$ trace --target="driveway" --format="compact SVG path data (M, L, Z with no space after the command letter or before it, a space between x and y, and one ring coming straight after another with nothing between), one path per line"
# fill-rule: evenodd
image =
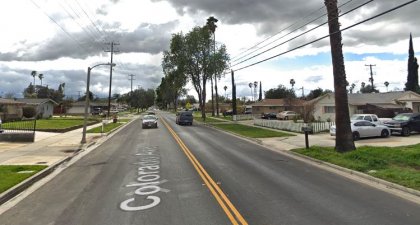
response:
M404 137L396 135L391 136L387 138L363 138L357 141L355 141L356 147L365 146L381 146L394 147L401 146L412 145L420 143L420 134L415 133L408 137ZM296 136L288 137L264 138L259 139L263 144L280 150L290 150L296 148L305 148L305 138L303 134L296 134ZM327 133L309 135L309 146L316 146L335 147L335 137L331 136Z

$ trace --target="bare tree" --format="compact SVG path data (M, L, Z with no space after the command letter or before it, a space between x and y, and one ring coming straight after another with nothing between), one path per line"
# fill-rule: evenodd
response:
M339 13L337 6L337 0L325 0L324 3L327 9L328 15L328 21L330 37L330 42L332 58L334 80L335 98L336 124L337 127L335 149L339 152L344 152L351 151L356 149L354 144L353 137L350 125L350 120L348 104L348 99L346 87L346 78L344 61L342 49L342 38L340 30Z

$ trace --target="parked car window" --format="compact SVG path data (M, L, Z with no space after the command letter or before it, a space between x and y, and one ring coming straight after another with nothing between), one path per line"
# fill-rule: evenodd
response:
M418 116L413 117L413 120L420 121L420 115Z
M354 123L354 126L363 126L363 122L361 121L359 122Z
M377 122L378 120L379 119L375 116L372 116L374 122Z
M364 120L368 121L372 121L372 118L370 116L366 116L365 115Z
M408 121L410 120L410 116L406 114L400 114L396 116L392 119L394 120L401 121Z

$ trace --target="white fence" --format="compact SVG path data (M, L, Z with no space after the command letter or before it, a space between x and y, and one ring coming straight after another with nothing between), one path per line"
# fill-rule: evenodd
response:
M329 131L330 127L336 123L332 122L321 122L307 123L309 124L303 123L296 123L292 121L284 121L272 120L254 119L254 125L259 126L266 127L274 129L283 130L302 133L302 128L306 126L312 128L312 133L316 133L325 132Z
M241 114L239 115L233 115L233 121L249 120L255 119L254 118L252 114Z

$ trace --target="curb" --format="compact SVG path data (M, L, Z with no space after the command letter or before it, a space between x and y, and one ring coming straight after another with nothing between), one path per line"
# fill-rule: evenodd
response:
M374 177L364 173L346 168L330 163L303 155L292 151L282 150L275 150L263 144L261 140L256 139L247 137L228 131L223 130L209 124L199 122L203 125L226 133L255 143L271 151L274 151L283 154L301 161L308 161L313 164L314 164L323 169L326 169L339 175L343 176L342 172L343 173L353 176L348 178L354 180L358 178L373 187L401 197L401 192L403 194L410 195L403 198L414 202L420 205L420 195L420 191L410 188L394 183L378 178ZM377 184L384 185L385 189L374 185ZM415 197L419 198L416 200L409 197Z
M50 174L61 165L69 161L79 154L80 152L84 151L97 143L101 144L105 141L110 138L120 130L129 124L136 120L135 118L114 130L108 134L100 138L101 139L84 145L80 145L73 154L51 165L30 177L11 188L4 192L0 194L0 206L16 196L43 178Z

